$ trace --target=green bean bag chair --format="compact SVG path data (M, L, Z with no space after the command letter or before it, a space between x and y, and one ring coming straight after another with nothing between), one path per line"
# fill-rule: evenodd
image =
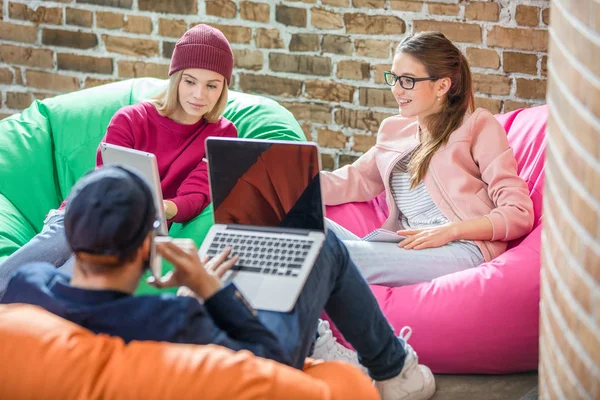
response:
M152 96L166 86L168 81L150 78L139 78L105 85L34 102L31 106L22 112L0 121L0 262L26 243L41 230L45 216L50 209L57 208L70 191L71 187L82 175L95 167L96 150L114 113L123 106L137 103ZM267 98L230 91L228 103L224 116L236 126L240 137L253 138L302 141L306 140L301 127L290 112L276 102ZM200 244L213 222L212 205L201 214L187 223L182 224L174 223L170 230L170 236L191 238ZM154 289L142 282L137 293L153 293Z

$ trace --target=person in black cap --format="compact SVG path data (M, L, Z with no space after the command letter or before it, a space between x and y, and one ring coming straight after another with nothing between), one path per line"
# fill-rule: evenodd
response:
M53 313L95 332L119 336L127 342L134 340L147 340L197 344L216 344L235 350L249 350L256 355L300 368L311 351L320 314L325 310L346 338L357 350L362 364L376 381L384 400L395 398L427 399L435 388L432 374L425 366L419 365L416 353L404 339L395 336L367 284L350 258L343 244L330 232L293 310L287 313L254 310L232 282L223 285L221 278L238 260L228 250L209 260L200 260L196 248L184 250L171 243L159 243L156 250L175 267L173 271L160 279L150 281L158 287L187 287L193 296L177 296L173 294L132 296L149 263L151 243L156 226L157 214L149 187L141 177L123 167L107 166L88 173L73 188L65 214L65 233L69 244L75 254L75 264L72 278L49 263L33 263L22 266L11 279L1 303L26 303L40 306ZM329 352L322 357L328 360L334 347L338 359L359 364L356 353L343 347L329 334L319 338L315 347L326 347ZM326 339L330 345L319 345Z

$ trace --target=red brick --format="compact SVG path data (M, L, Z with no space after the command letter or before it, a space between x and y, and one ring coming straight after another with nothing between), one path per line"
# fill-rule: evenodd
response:
M28 21L38 24L42 23L47 24L62 25L62 8L50 8L41 6L34 10L30 8L25 4L9 2L9 18L14 19Z
M92 11L77 9L68 7L66 10L66 24L79 26L86 27L91 27L93 23L93 15Z
M348 138L341 132L327 129L323 128L319 128L317 132L317 141L320 147L337 148L344 149Z
M336 76L341 79L362 80L368 80L370 77L370 70L369 63L350 60L343 60L336 63L337 69Z
M84 88L89 88L103 85L119 81L119 79L99 79L95 78L87 77L84 84Z
M322 40L321 47L323 52L328 53L350 55L353 53L353 47L351 38L345 35L324 35Z
M165 64L150 63L135 61L122 61L124 60L118 62L118 73L119 77L126 78L151 77L159 78L163 79L168 77L169 65Z
M542 22L546 25L550 25L550 7L549 7L542 10Z
M527 74L536 75L537 73L537 55L533 54L518 53L514 52L509 52L505 51L503 54L503 68L505 72L518 72Z
M277 29L257 28L255 41L258 48L284 48L285 46L283 41L280 36L280 31Z
M429 13L433 14L442 15L455 16L459 14L460 8L457 4L434 3L428 3L428 9Z
M376 144L376 136L358 135L353 135L354 143L351 149L355 151L365 153Z
M516 10L515 19L518 25L525 26L534 27L538 25L539 21L539 14L540 10L538 7L534 6L521 5L517 5Z
M101 58L97 57L83 56L75 54L60 53L56 55L56 61L58 69L87 72L91 72L99 74L112 74L113 71L112 58L104 57Z
M6 68L0 68L0 84L12 84L14 76L12 71L10 69Z
M35 92L31 94L33 95L33 96L36 100L40 100L40 101L45 99L54 97L57 95L53 93L43 92Z
M149 57L158 55L158 42L154 40L144 39L137 39L126 37L115 36L103 34L102 37L107 51L117 53L133 56L144 56Z
M126 32L136 33L143 34L150 34L153 29L152 20L148 17L130 15L127 16L124 24L124 28Z
M357 156L345 154L339 156L339 167L343 167L343 166L351 164L355 162L359 157Z
M237 8L236 3L230 0L206 0L206 14L226 18L235 18L237 12Z
M249 44L252 38L252 29L248 27L245 27L229 25L213 24L211 23L210 25L220 30L231 43L238 43Z
M280 53L269 53L269 66L272 71L277 72L297 73L302 74L327 76L331 75L332 67L331 59L327 57L288 54Z
M59 53L57 56L57 68L64 70L72 70L86 72L105 74L112 74L113 70L113 59L104 57L102 58L64 53Z
M109 12L96 11L96 23L97 27L101 28L110 29L119 29L123 28L124 24L124 15L119 13Z
M0 39L4 40L20 42L21 43L36 43L37 39L37 29L35 26L29 25L14 24L6 22L0 21Z
M254 70L258 70L262 69L263 65L263 53L257 50L237 49L233 49L235 68L238 68Z
M358 56L376 58L388 58L390 54L390 42L388 41L368 39L356 39L355 42L356 53Z
M305 33L292 34L290 42L289 49L291 51L318 51L320 48L320 39L319 35L315 34Z
M179 38L184 34L187 29L187 23L183 20L179 20L160 18L158 22L158 29L159 35L164 36Z
M270 8L269 4L263 3L257 3L249 1L242 1L240 4L240 15L242 19L253 21L261 22L265 22L265 23L270 21Z
M335 6L340 7L348 7L350 4L350 0L322 0L322 4L325 5Z
M311 8L311 23L313 27L320 29L339 29L344 27L342 19L342 14L338 13L322 8Z
M494 2L474 2L469 4L465 8L465 17L470 20L497 21L499 20L500 8L499 4Z
M392 65L388 64L377 64L379 65L374 65L370 68L375 72L373 74L375 83L384 84L385 84L384 73L384 72L389 71L390 71Z
M288 26L305 27L307 26L307 14L306 9L302 8L293 7L289 7L281 4L276 5L276 21Z
M488 46L492 46L513 49L519 49L533 51L547 51L548 39L548 30L530 29L506 28L499 26L495 26L487 30L487 42Z
M312 102L292 103L283 102L280 104L290 111L298 121L309 121L313 123L326 124L330 124L332 121L332 116L330 104L320 104Z
M305 82L305 89L307 97L334 102L347 102L351 103L353 99L355 88L351 86L339 83L328 81L309 80Z
M475 107L478 108L484 108L491 112L492 114L496 114L500 113L502 105L502 101L500 100L488 98L479 97L475 97Z
M331 171L332 170L333 170L335 165L333 156L330 154L321 154L321 161L322 169Z
M344 16L344 21L346 28L346 32L350 34L372 34L376 35L393 34L402 34L406 31L406 26L403 20L395 16L381 15L370 15L359 13L346 13Z
M302 87L302 81L265 75L244 74L240 74L239 81L240 90L249 93L255 93L286 97L297 97L300 95Z
M496 95L508 95L510 92L510 88L511 82L509 77L504 75L484 74L473 74L473 80L474 88L475 92Z
M470 24L455 22L420 20L413 21L415 32L428 31L440 31L450 40L459 42L482 43L482 35L481 26L477 24Z
M398 108L398 104L393 94L390 90L386 88L382 89L368 88L360 88L359 93L359 101L360 105L370 107L379 107L394 108Z
M181 14L190 14L194 15L198 14L198 0L138 0L138 7L140 11L148 11L160 13Z
M312 130L312 125L308 123L302 123L300 125L304 134L305 138L309 138L309 140L313 137Z
M531 106L529 103L517 101L509 100L505 100L504 103L504 113L505 113L519 109L523 108L527 108Z
M544 99L546 96L546 90L547 80L543 79L527 79L517 78L516 82L517 84L516 96L520 98L535 99Z
M165 58L170 59L172 56L176 42L164 41L162 43L162 57Z
M395 0L390 0L390 5L392 10L408 11L415 12L420 12L423 8L423 1L417 1Z
M543 76L547 76L547 64L548 56L544 55L542 58L541 63L541 75Z
M487 68L494 69L498 69L500 65L500 58L498 54L495 50L489 49L482 49L470 47L466 49L466 55L468 59L471 66L474 67Z
M5 104L7 108L23 110L29 106L33 100L33 99L30 93L22 92L6 92L6 100Z
M23 75L22 70L21 68L16 67L14 68L15 72L15 83L18 85L24 85Z
M0 62L7 63L13 65L23 65L40 68L52 68L53 64L53 53L51 50L35 48L16 46L4 44L0 44Z
M90 49L96 47L98 43L98 40L96 35L92 33L54 29L48 29L44 28L42 32L42 43L45 45L64 47L70 47L80 49Z
M132 8L133 0L76 0L77 3L81 3L92 4L102 6L110 7L125 8L130 9Z
M353 7L358 8L364 8L383 9L385 6L386 0L352 0Z
M75 77L41 71L29 70L25 72L28 87L49 90L63 92L69 92L77 90L80 88L79 79Z

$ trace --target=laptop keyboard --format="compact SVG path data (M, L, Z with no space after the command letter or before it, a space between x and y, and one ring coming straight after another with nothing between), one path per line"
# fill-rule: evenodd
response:
M283 276L297 276L304 261L312 245L313 241L309 239L293 239L275 236L271 237L235 234L226 232L217 232L207 252L207 257L214 257L228 247L232 247L232 255L239 255L239 260L232 270Z

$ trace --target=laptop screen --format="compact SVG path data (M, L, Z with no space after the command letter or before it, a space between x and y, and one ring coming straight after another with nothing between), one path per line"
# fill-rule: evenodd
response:
M209 138L206 142L210 181L215 223L222 224L236 224L266 227L281 227L324 231L324 219L319 174L320 160L317 146L309 143L289 142L277 142L262 140Z

